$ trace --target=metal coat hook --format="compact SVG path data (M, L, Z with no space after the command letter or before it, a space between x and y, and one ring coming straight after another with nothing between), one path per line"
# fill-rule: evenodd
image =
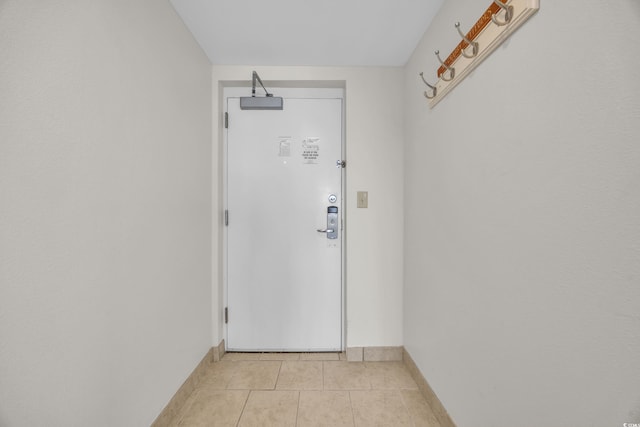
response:
M467 38L465 34L460 30L460 22L455 22L455 26L458 32L463 39L468 45L472 47L472 52L470 55L465 52L465 49L461 49L461 54L466 58L473 58L478 54L479 48L479 44Z
M442 61L439 55L439 49L434 52L442 66L444 66L449 73L449 78L445 78L444 72L440 77L445 81L452 81L455 75L455 68L451 67L449 67L446 63Z
M509 37L540 9L540 0L488 0L486 7L475 23L469 27L463 27L460 22L452 21L460 37L454 39L455 45L449 54L441 57L439 49L434 51L439 64L437 62L436 80L433 85L426 80L424 74L417 70L425 85L421 89L428 100L429 107L433 108L480 64ZM431 75L427 71L427 76ZM465 25L469 25L468 21Z
M419 74L425 84L431 89L432 93L431 95L426 91L424 92L424 96L428 99L432 99L436 97L437 93L437 89L436 87L429 84L425 79L423 75L423 72L422 72Z
M508 24L512 21L514 10L512 5L507 6L499 0L494 0L494 3L500 7L505 13L504 17L504 21L500 21L496 18L496 14L491 14L491 19L493 23L499 26L503 26Z

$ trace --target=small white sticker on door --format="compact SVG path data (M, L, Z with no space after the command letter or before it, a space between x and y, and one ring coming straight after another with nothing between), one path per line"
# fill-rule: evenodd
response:
M291 141L290 137L280 137L279 140L279 157L290 157L291 155Z
M302 141L302 154L303 160L305 164L318 164L319 158L319 147L318 143L320 138L314 137L309 137Z

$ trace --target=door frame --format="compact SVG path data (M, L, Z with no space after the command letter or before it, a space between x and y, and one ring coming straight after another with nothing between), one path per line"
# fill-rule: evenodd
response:
M226 351L228 344L228 324L225 320L228 303L228 230L225 221L228 204L228 136L225 124L227 111L227 97L251 96L251 82L230 81L226 82L220 81L219 101L222 113L221 132L221 155L222 177L221 181L222 205L222 243L221 253L222 257L222 296L221 307L223 337ZM274 82L264 81L265 85L274 96L310 98L342 99L341 151L342 162L346 161L346 93L344 81L325 81L305 82L288 81ZM346 266L347 216L346 169L344 166L341 170L341 201L342 211L340 218L342 229L340 242L341 250L341 350L346 351ZM233 119L229 118L230 126Z

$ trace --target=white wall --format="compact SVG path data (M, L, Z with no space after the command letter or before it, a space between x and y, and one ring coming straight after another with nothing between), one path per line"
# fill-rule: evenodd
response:
M250 80L252 69L258 71L263 81L333 81L346 85L347 209L346 233L347 245L347 278L346 289L347 343L348 347L363 346L397 346L402 344L402 244L403 168L402 68L277 67L213 66L214 132L221 139L219 96L219 82ZM222 281L219 280L218 290L214 289L214 343L223 338L221 317L222 297ZM356 194L358 190L369 191L369 209L356 209ZM214 241L221 236L219 219ZM222 168L220 153L213 163ZM220 182L216 181L214 185L221 192ZM219 201L218 218L223 208ZM218 257L223 248L218 247ZM219 177L219 170L213 173Z
M431 111L428 107L418 73L422 70L432 81L438 64L432 51L450 52L459 41L453 23L459 20L468 29L489 4L463 0L446 2L406 67L405 238L404 342L458 426L620 426L626 422L640 423L640 162L640 56L634 42L640 39L640 3L634 0L610 1L588 0L542 1L541 10Z
M109 0L44 2L32 0L6 0L0 4L0 426L141 426L150 424L210 347L211 215L211 83L209 63L168 2Z

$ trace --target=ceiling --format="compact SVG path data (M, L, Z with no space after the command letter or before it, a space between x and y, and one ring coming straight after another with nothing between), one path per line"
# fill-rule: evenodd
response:
M209 0L170 0L172 4L214 65L293 65L326 66L403 66L407 61L444 0Z

